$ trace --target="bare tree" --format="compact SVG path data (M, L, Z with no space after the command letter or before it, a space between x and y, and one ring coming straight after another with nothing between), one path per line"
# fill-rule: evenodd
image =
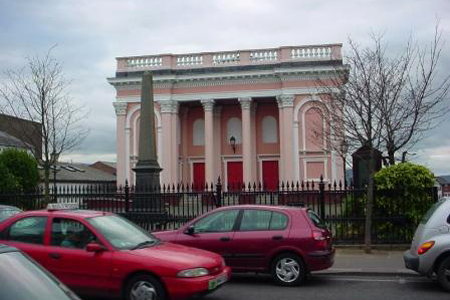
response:
M41 127L42 145L28 144L27 145L44 171L45 197L49 200L49 185L50 171L55 165L60 154L69 151L79 144L88 135L88 130L83 127L81 121L85 119L86 115L81 107L76 106L68 95L67 90L69 83L64 76L61 64L51 56L51 48L45 55L28 58L25 66L18 70L5 70L5 80L0 87L0 99L3 103L0 107L5 114L39 123ZM23 128L20 133L26 140L32 140L31 132Z
M370 253L374 182L373 177L375 171L374 158L376 149L386 152L389 164L395 164L396 152L403 151L401 160L405 159L406 151L423 138L425 132L434 127L450 108L447 103L450 86L450 75L445 76L439 83L435 84L442 46L441 35L438 24L436 24L434 38L429 48L421 48L410 39L399 56L389 56L382 36L371 35L373 47L361 48L353 40L349 40L350 49L346 59L346 67L337 68L331 84L327 84L319 79L319 86L326 87L327 93L333 97L327 102L329 109L328 125L329 131L324 135L328 140L327 146L342 156L347 155L343 149L355 150L363 146L369 147L371 157L367 167L369 172L368 189L368 199L366 207L365 236L365 250Z
M424 133L436 126L444 115L448 113L450 108L447 102L450 88L450 75L448 74L436 83L438 67L442 49L441 32L436 24L434 37L429 47L421 48L410 39L401 55L390 59L385 53L385 46L381 37L373 36L374 48L373 55L377 65L378 89L382 91L378 101L379 113L376 117L383 125L383 145L388 157L389 164L393 165L396 161L396 153L402 150L402 161L404 161L406 152L424 137Z
M374 54L371 49L361 50L351 39L349 43L351 55L346 58L347 65L336 69L335 76L330 83L321 82L321 86L327 90L326 94L333 96L327 100L328 112L325 136L328 141L326 145L344 157L350 151L355 150L363 146L369 148L370 158L367 165L368 173L368 199L366 204L365 235L365 252L371 252L371 240L372 212L374 197L375 150L382 145L383 124L375 117L381 114L377 100L383 95L383 90L378 88L379 84L379 78L377 74L378 65L374 59Z

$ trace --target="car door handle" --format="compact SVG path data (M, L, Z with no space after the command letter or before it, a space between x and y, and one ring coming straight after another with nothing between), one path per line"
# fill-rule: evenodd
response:
M274 240L282 240L283 238L284 237L280 235L276 235L271 238Z
M57 253L51 253L50 252L49 257L57 260L61 258L61 254Z
M229 237L222 237L221 236L220 241L227 242L225 241L229 241L232 239Z

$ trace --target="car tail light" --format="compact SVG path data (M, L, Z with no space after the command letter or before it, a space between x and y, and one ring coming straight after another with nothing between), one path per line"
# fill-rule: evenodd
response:
M327 239L326 238L323 233L322 231L312 231L314 240L318 241L322 241Z
M324 249L328 248L328 242L327 238L322 231L312 231L313 238L316 242L317 247Z
M425 253L434 246L435 242L433 241L428 241L430 242L426 242L419 246L418 250L418 254L421 255Z

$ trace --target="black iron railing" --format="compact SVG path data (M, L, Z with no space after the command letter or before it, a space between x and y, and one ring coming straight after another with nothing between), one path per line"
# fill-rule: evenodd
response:
M316 182L281 182L276 190L269 190L259 183L245 184L223 185L219 178L218 182L200 187L189 184L166 185L136 189L136 187L127 185L118 187L114 185L77 185L57 186L57 193L52 191L52 195L57 194L57 199L50 197L51 202L78 204L80 208L112 212L122 215L148 230L174 229L199 216L216 208L223 206L252 204L265 205L283 205L308 207L317 212L333 232L335 243L355 244L364 242L365 209L367 199L365 190L359 189L341 182L332 184L323 180ZM374 205L372 236L373 243L409 243L420 218L420 213L411 216L407 197L396 196L396 200L384 205ZM47 204L41 188L34 193L0 194L0 204L9 204L28 210L45 208ZM436 199L431 189L420 210L424 213ZM376 199L386 195L376 194Z

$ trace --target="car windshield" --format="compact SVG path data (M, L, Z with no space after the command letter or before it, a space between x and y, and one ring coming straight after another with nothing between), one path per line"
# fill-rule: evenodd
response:
M155 237L141 228L129 221L116 215L110 215L106 216L100 216L87 219L90 224L100 233L104 236L113 247L120 250L125 250L127 249L131 250L151 246L156 244L160 241Z
M82 300L69 289L41 267L30 260L20 252L0 253L0 288L1 294L0 299L5 300L29 299L38 300Z

